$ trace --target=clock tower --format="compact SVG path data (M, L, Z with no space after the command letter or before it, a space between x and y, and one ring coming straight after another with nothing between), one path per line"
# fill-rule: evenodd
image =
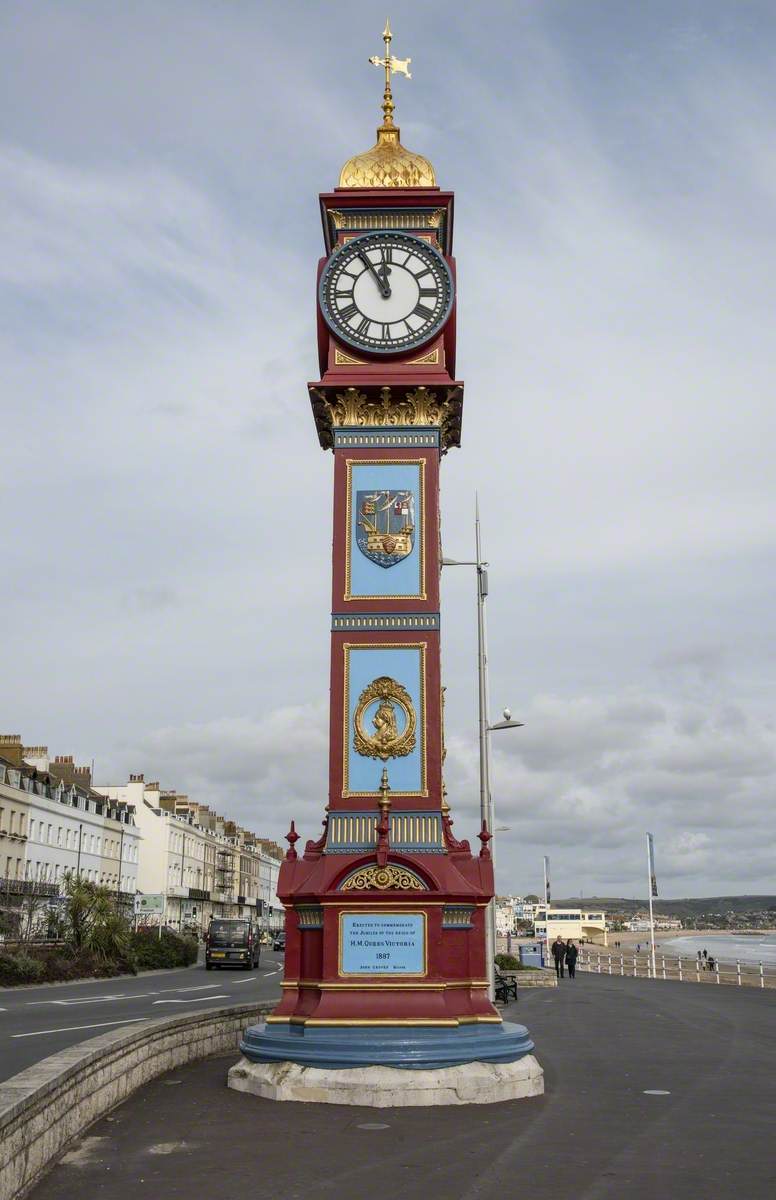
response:
M410 61L391 55L392 32L386 24L383 55L369 60L384 70L383 118L374 147L346 162L335 190L319 196L325 253L318 265L317 292L319 379L308 385L317 437L334 458L329 775L322 834L299 850L293 821L277 890L287 913L283 999L264 1024L248 1029L240 1046L245 1058L230 1072L230 1086L279 1098L304 1098L277 1085L278 1064L295 1064L299 1088L310 1068L329 1073L334 1101L346 1102L341 1085L351 1069L399 1068L414 1088L424 1069L446 1073L473 1063L498 1065L499 1099L541 1092L542 1077L526 1027L505 1023L488 997L485 922L494 887L488 828L481 827L475 847L455 836L443 778L445 756L440 651L440 567L439 467L447 451L460 445L464 383L456 378L456 273L453 252L454 193L439 188L431 162L403 147L393 118L392 73L409 74Z

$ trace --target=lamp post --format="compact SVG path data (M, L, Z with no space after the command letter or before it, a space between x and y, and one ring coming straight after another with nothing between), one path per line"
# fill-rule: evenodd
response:
M495 879L495 822L494 805L490 787L490 755L489 736L492 731L520 727L523 723L512 720L510 709L504 709L503 720L491 725L488 713L487 643L485 613L485 600L488 594L488 563L482 559L481 534L478 499L476 499L475 532L476 560L457 560L442 556L441 566L475 566L477 573L478 681L480 800L480 816L491 835L490 845ZM486 920L486 952L490 1000L495 1000L496 896L489 902Z

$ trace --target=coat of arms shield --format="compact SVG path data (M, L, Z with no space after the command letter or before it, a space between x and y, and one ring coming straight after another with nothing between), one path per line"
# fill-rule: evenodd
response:
M380 491L358 491L356 499L357 507L356 539L359 550L371 561L384 568L392 567L407 557L413 549L415 531L414 508L414 497L411 490L384 490Z

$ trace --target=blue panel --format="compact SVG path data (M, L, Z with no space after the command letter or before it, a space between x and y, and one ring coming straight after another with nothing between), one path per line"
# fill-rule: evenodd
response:
M506 1022L463 1025L458 1028L394 1026L367 1027L349 1026L344 1028L282 1024L265 1024L248 1027L240 1044L241 1053L254 1062L288 1061L308 1066L341 1069L358 1066L387 1065L404 1069L435 1069L475 1062L513 1062L532 1052L534 1045L526 1026Z
M340 966L343 975L425 975L425 915L420 913L346 913L341 915L340 936Z
M425 794L425 747L424 740L425 710L422 648L410 646L367 646L346 646L346 681L348 700L344 791L351 794L378 793L383 766L387 767L391 791L402 794ZM416 714L416 748L406 756L388 759L385 765L381 759L361 755L354 749L354 716L362 691L379 676L387 676L402 684L409 694ZM366 713L367 727L377 707L376 700Z
M422 564L424 516L421 489L421 466L417 464L366 464L352 464L349 468L349 596L355 598L409 597L421 598L424 590ZM387 569L369 560L357 545L359 515L357 501L358 492L410 490L414 496L415 528L414 544L410 554Z

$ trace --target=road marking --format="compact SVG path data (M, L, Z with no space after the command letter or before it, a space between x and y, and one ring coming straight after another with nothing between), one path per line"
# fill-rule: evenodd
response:
M140 1017L142 1018L133 1018L83 1025L72 1027L66 1027L23 1033L15 1035L10 1035L12 1040L17 1039L43 1035L97 1028L112 1025L127 1023L136 1023L148 1018Z
M645 1090L643 1094L655 1096L666 1096L671 1094L670 1091L655 1089L651 1090Z
M279 973L279 969L274 971L266 973L262 976L265 978L276 974Z
M198 986L174 989L170 989L173 990L183 992L191 992L207 990L211 990L223 985L213 984L203 985Z
M233 981L238 984L241 984L253 981L257 976L250 976L245 978Z
M169 1004L182 1004L186 1003L207 1001L224 998L229 998L227 994L220 994L207 997L202 996L194 997L190 997L186 999L178 999L158 1000L154 1001L154 1005Z
M81 999L55 1000L51 1000L35 1002L27 1002L27 1006L54 1005L64 1007L87 1004L91 1004L109 1002L117 1000L133 1000L161 994L158 991L146 993L127 993L96 997L89 997Z

